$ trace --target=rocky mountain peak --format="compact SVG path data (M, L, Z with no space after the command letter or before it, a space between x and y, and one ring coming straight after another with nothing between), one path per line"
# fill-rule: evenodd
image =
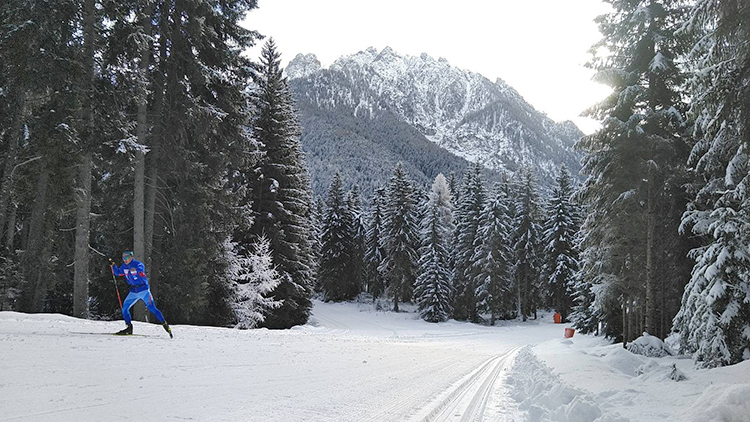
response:
M315 54L309 53L311 54L297 54L294 59L292 59L285 69L285 74L289 79L304 78L320 70L322 67L320 62L317 58Z
M554 175L559 164L565 163L575 175L579 166L577 154L571 149L574 142L583 134L570 122L557 123L525 101L519 93L500 78L493 82L479 74L453 67L443 58L436 60L426 53L416 56L401 56L389 46L380 51L370 46L363 51L338 58L328 70L319 70L308 83L299 86L296 97L311 104L340 112L345 108L357 118L372 117L384 112L391 113L420 132L427 139L442 148L469 161L478 161L490 169L514 171L522 166L533 166L543 179Z

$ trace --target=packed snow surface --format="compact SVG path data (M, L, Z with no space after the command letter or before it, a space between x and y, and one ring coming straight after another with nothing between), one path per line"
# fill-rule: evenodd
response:
M87 321L59 315L0 312L0 421L477 421L701 421L750 422L750 362L712 370L695 370L690 359L644 357L597 338L577 334L571 339L563 339L563 325L553 324L549 315L537 321L504 323L491 327L453 321L439 324L424 323L415 313L377 312L368 304L330 304L315 302L310 324L290 330L242 330L176 325L173 340L158 325L135 323L136 337L109 336L123 326L122 322ZM672 380L675 369L684 375L682 382Z

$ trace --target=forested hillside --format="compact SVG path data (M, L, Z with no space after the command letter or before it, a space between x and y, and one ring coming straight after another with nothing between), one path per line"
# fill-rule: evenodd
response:
M452 67L445 59L435 60L427 55L402 57L389 48L379 51L370 49L339 58L329 69L322 69L314 54L299 55L285 68L304 126L302 140L312 170L314 191L321 196L336 170L341 171L348 183L358 183L368 197L376 184L385 182L387 173L381 163L403 162L406 169L420 185L427 185L438 173L463 172L468 162L478 162L496 174L502 171L514 172L524 167L534 168L546 186L551 185L557 167L563 163L577 174L579 156L573 150L573 144L583 135L572 122L556 123L532 107L511 87L501 80L493 83L480 75Z

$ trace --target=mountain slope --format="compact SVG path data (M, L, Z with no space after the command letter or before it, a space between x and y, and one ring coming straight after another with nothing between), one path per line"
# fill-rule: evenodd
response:
M468 161L479 161L489 169L514 171L523 166L533 167L542 179L551 178L559 164L566 164L575 175L579 167L577 154L572 151L573 144L582 134L572 122L556 123L532 107L511 87L500 80L493 83L479 74L451 67L445 59L436 60L427 55L402 57L389 48L379 51L369 48L356 54L339 58L329 69L322 69L315 55L298 55L286 69L305 129L302 140L311 162L334 160L330 165L341 165L344 173L371 172L375 178L380 179L378 165L397 158L411 164L412 175L418 179L435 177L436 172L463 171ZM456 157L427 148L424 138ZM352 154L345 159L326 154L343 150ZM369 141L377 143L380 147L364 145ZM355 168L345 163L353 159ZM317 162L313 167L313 178L317 169ZM355 152L361 146L362 154Z

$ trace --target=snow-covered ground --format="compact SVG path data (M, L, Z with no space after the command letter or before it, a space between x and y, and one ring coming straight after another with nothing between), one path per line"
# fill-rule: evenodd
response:
M123 327L123 323L80 320L59 315L0 312L0 421L487 421L691 421L750 422L750 362L714 370L694 370L690 359L641 357L589 335L563 339L563 326L552 324L550 318L491 327L455 322L432 324L421 321L414 313L377 312L366 304L329 304L316 302L310 324L290 330L240 330L174 325L175 338L171 340L160 326L136 322L134 331L143 336L121 337L106 335ZM672 364L688 378L678 382L671 380Z

